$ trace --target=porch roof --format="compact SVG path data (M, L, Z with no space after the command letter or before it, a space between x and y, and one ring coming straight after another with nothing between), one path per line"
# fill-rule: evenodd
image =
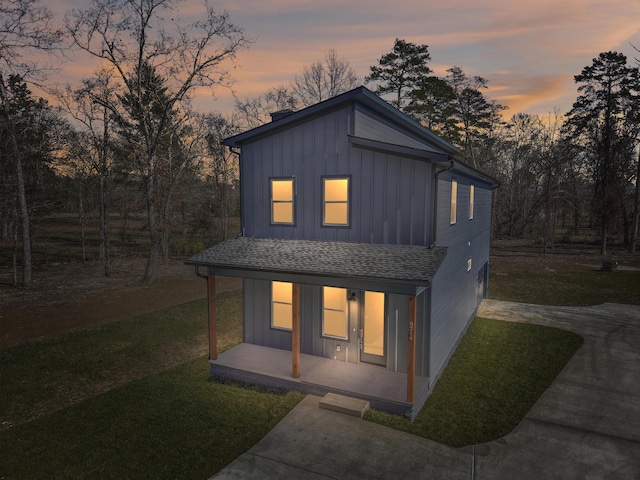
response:
M369 244L361 243L239 237L234 237L193 256L186 260L187 264L208 267L221 275L256 277L250 272L292 275L308 277L327 277L418 286L428 286L446 254L446 248L410 245Z

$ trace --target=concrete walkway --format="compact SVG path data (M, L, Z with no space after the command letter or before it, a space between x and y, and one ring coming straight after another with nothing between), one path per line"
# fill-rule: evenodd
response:
M462 449L455 449L353 417L318 408L319 397L309 396L256 445L220 472L216 478L304 479L398 479L413 478L436 479L640 479L640 307L611 304L589 307L551 307L485 300L478 314L483 317L553 326L573 331L583 336L586 342L513 432L496 441Z

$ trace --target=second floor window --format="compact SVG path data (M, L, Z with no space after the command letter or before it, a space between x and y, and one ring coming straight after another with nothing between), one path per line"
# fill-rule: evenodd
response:
M450 220L450 224L455 224L457 219L457 189L458 185L457 180L453 179L451 181L451 203Z
M293 178L271 178L271 224L277 224L294 225L294 197L295 187Z
M469 198L469 218L471 221L474 217L474 210L475 192L475 188L473 184L470 185Z
M349 208L350 186L350 177L323 177L323 226L349 226Z

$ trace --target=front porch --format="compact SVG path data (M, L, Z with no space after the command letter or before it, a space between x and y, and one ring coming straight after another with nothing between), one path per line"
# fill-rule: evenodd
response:
M298 391L305 394L324 395L329 392L362 399L368 400L373 408L414 419L427 398L429 386L429 379L425 377L415 376L415 395L413 403L407 402L407 374L387 370L383 368L362 363L356 364L315 356L300 354L300 374L296 379L292 375L292 352L289 351L243 343L217 356L216 360L210 360L211 375L264 386Z

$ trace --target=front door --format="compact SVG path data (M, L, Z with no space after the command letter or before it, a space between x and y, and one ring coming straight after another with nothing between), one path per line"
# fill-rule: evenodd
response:
M362 306L360 316L360 330L359 334L360 346L360 361L363 362L386 366L385 307L385 293L365 291L362 300Z

